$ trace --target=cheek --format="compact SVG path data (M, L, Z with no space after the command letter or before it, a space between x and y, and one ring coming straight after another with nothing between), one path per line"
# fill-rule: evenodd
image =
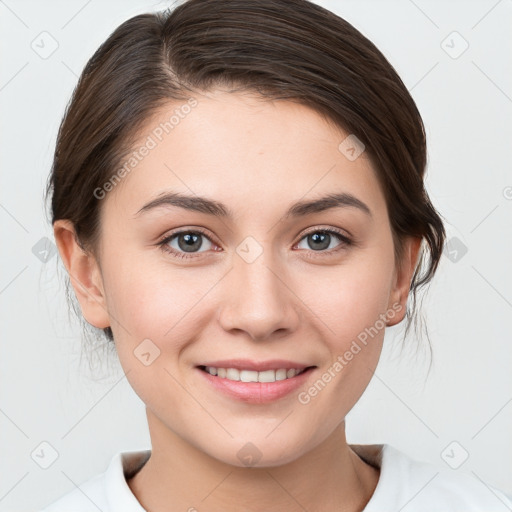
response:
M379 321L381 315L386 313L391 289L391 277L393 270L393 258L391 253L383 247L381 251L362 253L356 253L346 262L328 272L322 269L318 269L307 277L302 288L301 297L306 297L304 302L308 304L325 326L326 339L330 340L330 349L337 354L346 350L346 346L368 328L376 324L382 330L382 321Z
M325 364L318 370L316 378L298 395L298 401L309 415L317 417L321 426L321 433L330 432L341 422L358 401L370 382L380 357L385 331L385 320L380 316L386 313L387 303L387 281L376 273L375 279L359 278L354 274L350 280L347 276L335 293L331 294L330 300L324 296L320 304L324 309L323 316L328 326L324 328L324 342L329 355L325 360Z
M144 339L151 339L163 353L176 354L190 342L196 329L202 327L208 302L203 299L222 277L222 271L216 272L174 267L164 261L155 262L154 258L147 258L147 265L140 254L132 259L136 264L132 265L131 257L125 254L124 258L105 262L105 288L107 296L107 305L120 358L123 359L123 354L134 350Z
M361 252L350 263L338 269L324 284L324 289L329 290L327 294L317 294L317 304L322 318L328 326L324 332L330 354L328 363L319 373L318 380L303 396L303 403L314 403L313 407L338 411L325 420L333 425L353 407L366 388L378 363L384 338L387 316L394 317L395 311L388 311L388 305L394 265L393 246L384 240L374 251Z
M337 294L336 311L331 308L330 315L334 322L333 329L338 334L338 339L343 340L339 347L340 351L347 350L347 344L356 339L364 340L364 333L375 326L381 332L385 326L380 317L386 313L389 297L389 279L385 272L379 273L377 265L374 272L361 276L355 274L351 275L350 279L346 279Z

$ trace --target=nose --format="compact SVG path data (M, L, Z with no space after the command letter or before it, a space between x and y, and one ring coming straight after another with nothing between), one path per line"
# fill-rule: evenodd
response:
M297 328L299 320L299 300L289 283L290 279L289 274L272 256L270 250L265 250L254 262L247 262L237 254L234 255L233 267L225 280L225 294L218 320L225 331L233 333L237 331L243 332L255 341L263 341L289 334Z

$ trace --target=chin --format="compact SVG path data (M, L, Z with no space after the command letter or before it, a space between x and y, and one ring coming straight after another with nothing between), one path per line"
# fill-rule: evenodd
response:
M294 441L290 436L286 436L286 442L282 436L271 441L260 435L253 437L253 441L248 440L250 436L244 439L230 440L229 443L224 443L216 449L212 450L212 446L209 446L207 452L213 457L223 463L242 468L247 467L261 468L282 466L290 463L296 460L307 450L298 440Z

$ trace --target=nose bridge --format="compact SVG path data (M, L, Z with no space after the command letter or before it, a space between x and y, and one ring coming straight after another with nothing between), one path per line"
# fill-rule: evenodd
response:
M274 331L294 329L298 319L293 302L293 296L287 288L281 266L275 257L270 246L267 247L248 236L237 248L234 256L228 289L223 305L220 317L221 324L226 331L236 329L245 331L253 340L260 340L267 339Z

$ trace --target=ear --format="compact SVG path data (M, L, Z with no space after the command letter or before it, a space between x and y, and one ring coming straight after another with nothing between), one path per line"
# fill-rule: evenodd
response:
M87 322L97 328L105 328L110 326L110 322L106 304L102 277L98 263L93 255L85 251L78 243L75 234L73 223L68 220L57 220L53 225L55 239L61 258L68 273L83 315Z
M387 326L395 325L401 322L405 316L406 312L406 305L410 289L411 282L417 263L422 240L422 237L407 237L404 242L402 261L397 263L392 290L391 291L388 305L388 309L397 310L397 305L400 304L400 308L398 314L393 317L393 319L388 321Z

